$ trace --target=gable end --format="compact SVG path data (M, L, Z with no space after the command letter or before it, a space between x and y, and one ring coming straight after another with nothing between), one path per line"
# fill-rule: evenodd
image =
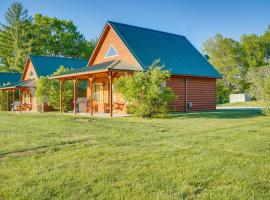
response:
M130 51L129 49L116 32L112 26L108 23L107 23L101 35L92 55L89 60L88 65L89 66L112 60L119 60L126 61L131 64L137 67L139 71L140 70L143 70L142 66ZM117 53L117 57L116 55L110 56L106 56L111 49L112 46Z

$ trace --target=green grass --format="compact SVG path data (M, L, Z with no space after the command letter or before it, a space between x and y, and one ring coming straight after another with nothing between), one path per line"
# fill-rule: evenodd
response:
M250 102L245 102L231 103L219 104L218 107L264 107L264 104L262 102L256 101L248 101Z
M258 111L221 111L207 113L175 114L169 119L105 118L96 118L51 114L24 114L0 113L0 199L116 199L270 199L270 118L265 117Z

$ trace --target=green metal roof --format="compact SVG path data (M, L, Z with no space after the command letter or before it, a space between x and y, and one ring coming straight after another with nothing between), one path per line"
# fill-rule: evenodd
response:
M30 80L19 81L11 83L8 84L0 87L0 91L2 89L6 89L21 88L26 88L31 86L29 84L35 80L28 79Z
M3 86L14 82L18 82L21 78L21 74L19 73L11 73L1 72L0 75L0 86Z
M55 57L43 56L38 56L30 55L29 57L35 69L38 76L38 77L52 75L60 66L64 66L66 68L71 68L75 69L83 67L87 65L88 61L89 60L74 58Z
M155 59L160 59L161 63L166 65L165 69L170 71L170 73L178 75L200 76L205 77L221 78L221 75L217 71L195 47L183 36L178 35L155 30L138 27L114 22L109 21L108 23L110 24L141 65L146 71Z
M86 74L97 71L105 71L110 69L111 70L128 70L133 71L138 70L138 67L136 67L124 61L118 60L111 60L113 61L108 61L93 65L76 69L64 73L57 75L51 77L73 76L71 75L82 74Z

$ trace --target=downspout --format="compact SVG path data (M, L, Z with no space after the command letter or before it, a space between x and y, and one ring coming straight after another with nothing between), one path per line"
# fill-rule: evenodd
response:
M188 112L188 78L185 78L185 111Z

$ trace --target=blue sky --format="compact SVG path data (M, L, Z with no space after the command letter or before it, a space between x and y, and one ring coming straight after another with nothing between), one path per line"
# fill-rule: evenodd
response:
M216 33L221 33L226 36L239 40L240 35L253 33L262 34L270 23L270 1L264 0L233 0L215 1L206 0L202 1L198 0L136 0L100 0L96 1L88 0L22 0L23 5L28 9L31 16L37 13L49 16L53 16L62 19L70 19L77 25L80 32L82 32L87 39L98 37L101 32L106 21L110 20L140 26L174 33L186 36L200 51L202 43L209 37L213 37ZM14 0L0 0L0 22L4 23L4 13Z

